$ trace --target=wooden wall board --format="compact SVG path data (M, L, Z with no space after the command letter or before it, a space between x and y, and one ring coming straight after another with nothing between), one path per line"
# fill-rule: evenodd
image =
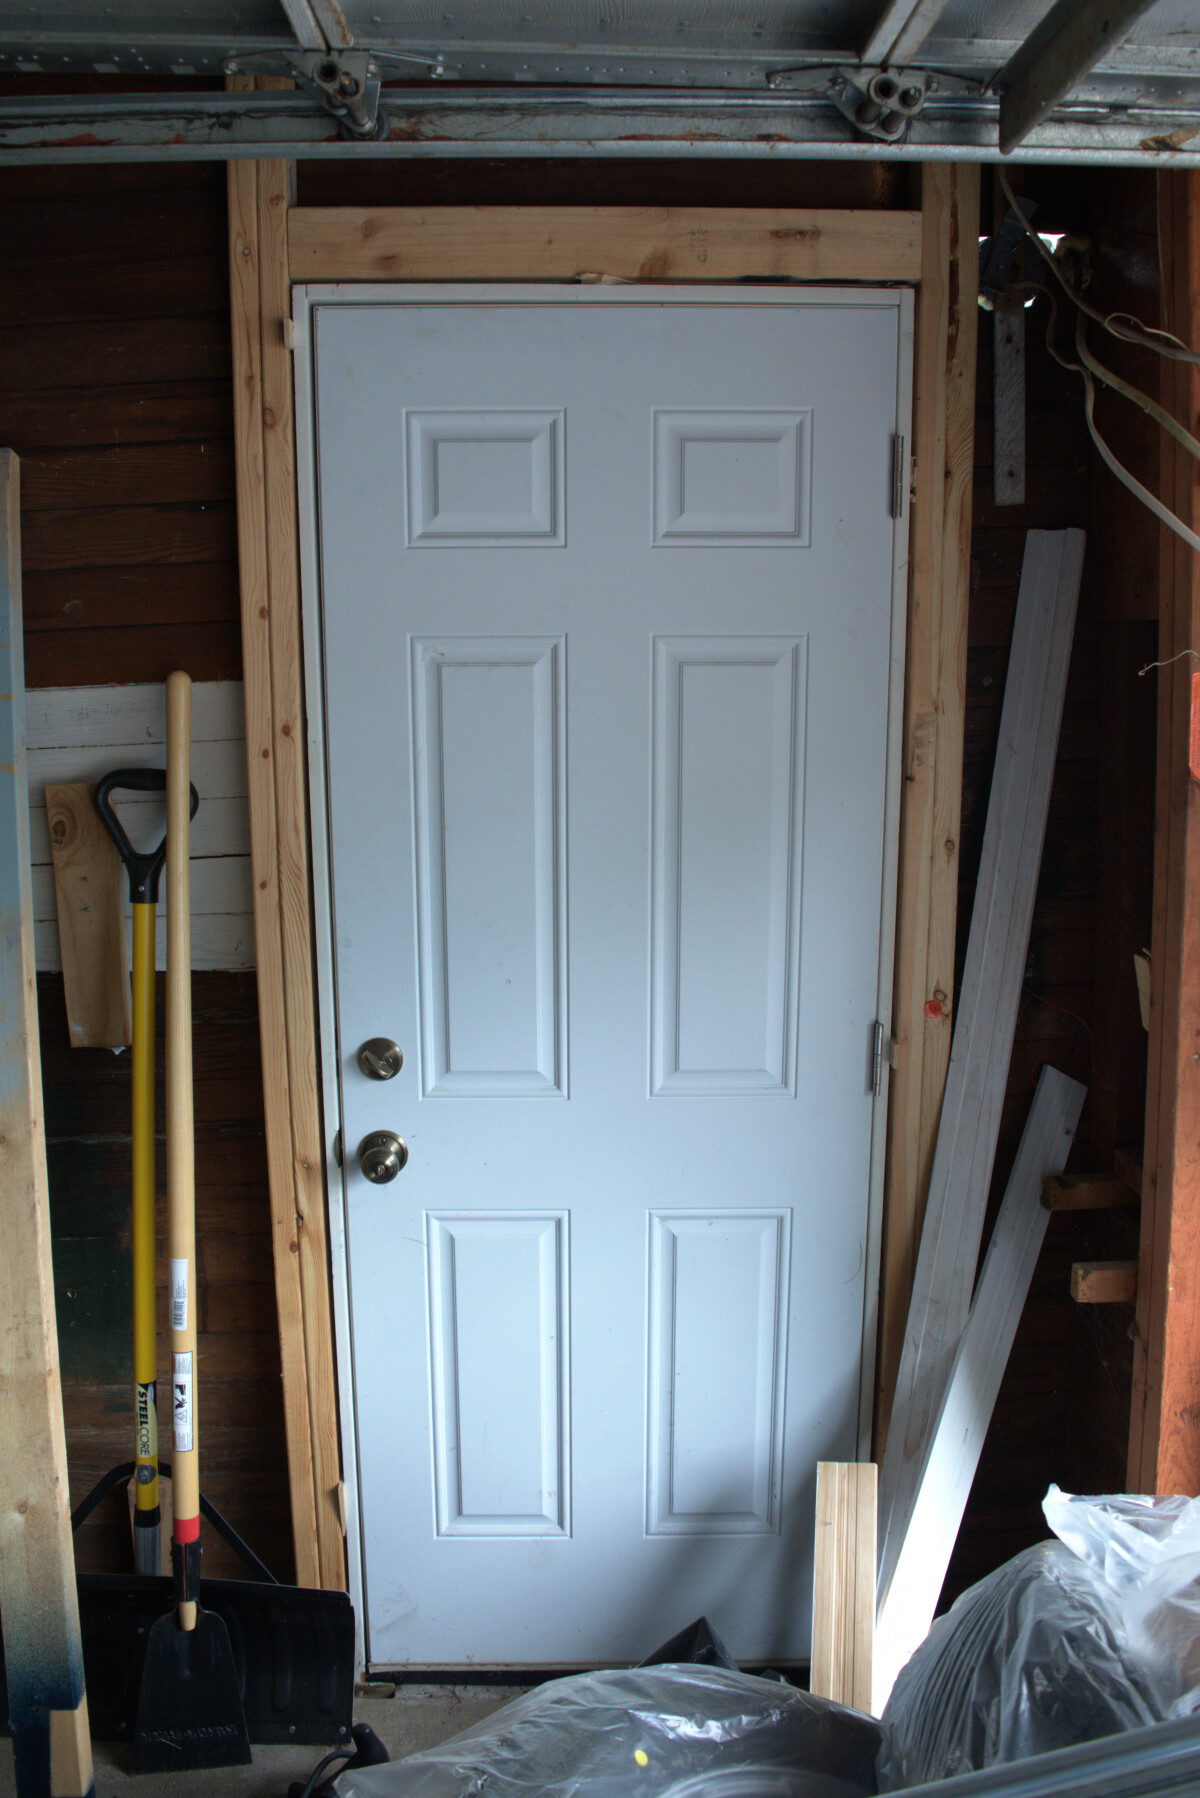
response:
M302 207L353 206L368 208L439 205L526 206L532 202L543 206L740 207L828 207L846 210L903 209L912 205L919 172L906 164L880 160L836 161L714 160L707 158L571 158L501 159L465 164L461 158L364 158L338 161L300 161L297 166L297 204Z
M1085 535L1071 532L1028 534L983 853L909 1313L905 1326L891 1425L880 1477L880 1582L886 1593L905 1539L931 1434L936 1427L956 1347L968 1316L1025 969L1082 568Z
M571 280L590 274L629 280L714 282L743 279L913 282L921 275L921 216L912 212L853 212L814 208L789 210L531 207L497 208L451 206L415 209L295 208L288 219L288 259L292 281L448 281L477 279L482 269L491 280Z
M99 173L77 168L0 170L0 215L12 228L0 307L0 438L31 460L24 499L26 553L26 676L30 687L163 678L173 666L186 666L196 680L241 676L233 512L231 392L224 181L220 169L176 164L167 179L149 180L139 164Z
M242 683L202 682L194 687L192 778L202 801L192 828L193 968L248 968L254 965L253 905ZM56 889L51 870L51 847L43 794L47 783L81 780L93 782L116 767L164 767L164 688L158 683L47 689L30 696L29 751L35 938L38 970L61 967ZM161 795L117 795L116 804L135 842L158 840L166 819ZM165 902L160 898L156 945L157 967L165 967ZM128 883L123 881L119 915L128 929Z
M284 163L234 163L228 166L229 247L235 374L237 488L251 832L264 1089L289 1472L298 1577L303 1584L344 1588L346 1575L338 1496L340 1470L317 1074L299 632L296 506L290 360L284 342L284 321L291 313L285 250L290 174Z
M224 435L167 444L30 451L22 459L22 504L24 513L47 510L120 507L131 493L154 489L156 505L214 505L233 498L232 445Z
M1195 1427L1195 1396L1200 1384L1200 1105L1200 820L1189 766L1193 669L1200 646L1200 559L1171 532L1163 532L1158 656L1169 664L1157 674L1159 703L1151 996L1140 1267L1135 1332L1134 1391L1128 1472L1130 1490L1200 1494L1200 1438ZM1168 328L1195 343L1200 337L1200 177L1191 173L1161 177L1163 265L1167 282L1165 316ZM1164 495L1179 515L1195 527L1200 520L1200 487L1195 463L1173 442L1164 450ZM1163 360L1163 399L1175 416L1191 422L1200 404L1200 379L1192 366Z
M0 450L0 845L0 1037L0 1197L4 1246L0 1261L0 1390L0 1592L17 1791L34 1798L92 1794L93 1783L68 1499L67 1463L55 1314L30 883L21 612L18 462L12 452Z
M134 381L114 387L97 381L82 388L5 394L3 401L3 415L9 437L34 449L61 446L175 442L225 433L232 439L232 397L228 379L202 379L193 381L149 382Z
M977 325L975 295L979 207L979 170L973 166L927 165L923 173L922 281L918 304L914 445L917 473L912 509L910 594L905 686L904 766L893 1031L898 1054L891 1089L876 1389L875 1455L884 1454L949 1057L955 1005L955 954L969 588Z

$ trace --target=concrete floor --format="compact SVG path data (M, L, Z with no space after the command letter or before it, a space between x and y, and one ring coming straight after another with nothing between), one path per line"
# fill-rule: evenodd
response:
M253 1747L253 1766L212 1771L131 1777L124 1770L128 1749L126 1744L95 1744L94 1749L96 1798L206 1798L286 1798L290 1781L305 1781L325 1751L318 1747ZM431 1685L400 1685L392 1697L362 1696L356 1701L355 1721L368 1723L386 1745L393 1759L433 1746L491 1714L526 1688L522 1687ZM0 1741L0 1798L16 1798L10 1741Z

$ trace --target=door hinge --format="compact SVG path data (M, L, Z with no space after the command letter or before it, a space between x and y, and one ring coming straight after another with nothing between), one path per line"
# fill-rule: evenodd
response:
M885 1062L890 1068L895 1068L897 1059L897 1046L895 1040L888 1037L883 1022L878 1020L874 1024L872 1067L872 1092L875 1097L880 1097L883 1089L883 1070Z
M895 434L892 440L892 482L891 515L894 519L900 519L903 514L905 467L905 439L903 435Z

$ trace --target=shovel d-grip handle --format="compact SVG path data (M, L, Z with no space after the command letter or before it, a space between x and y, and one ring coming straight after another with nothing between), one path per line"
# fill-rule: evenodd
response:
M96 784L93 796L94 805L128 873L131 903L157 905L160 877L166 854L166 834L153 851L139 852L134 849L112 805L110 796L114 791L165 792L167 783L166 770L151 768L125 768L111 771ZM190 785L190 817L195 817L199 802L195 786Z

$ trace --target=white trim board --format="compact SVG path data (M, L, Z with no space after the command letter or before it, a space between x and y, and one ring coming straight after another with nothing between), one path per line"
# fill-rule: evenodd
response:
M1087 1089L1049 1066L1043 1066L1032 1106L989 1245L968 1322L959 1345L940 1418L919 1475L911 1517L878 1618L874 1662L874 1714L881 1715L898 1672L927 1634L947 1571L1050 1215L1041 1198L1044 1179L1064 1169Z
M357 1430L344 1177L334 1152L341 1121L337 1005L324 714L324 675L317 519L319 475L316 463L313 310L319 305L440 304L745 305L888 308L898 312L900 359L897 386L897 434L910 440L912 427L914 336L914 297L911 289L862 287L612 286L353 282L292 285L300 572L321 1078L340 1421L342 1434L348 1582L356 1619L356 1667L361 1675L366 1666L366 1602L357 1467ZM900 515L894 522L891 669L885 803L885 837L877 1014L886 1038L891 1034L902 774L905 641L908 607L910 493L903 483ZM858 1455L870 1454L890 1068L885 1058L872 1124L861 1374L858 1397Z
M192 778L202 801L192 828L192 964L194 969L249 969L255 964L242 683L210 682L193 686ZM165 689L157 684L32 690L27 696L31 841L36 961L40 972L61 967L53 875L43 790L48 783L95 781L116 767L165 766ZM162 833L166 807L157 796L118 795L114 801L135 847L149 846ZM156 947L157 967L165 967L165 910L160 903Z
M936 1424L954 1355L968 1316L1008 1074L1043 845L1086 539L1083 531L1028 532L981 862L927 1205L880 1482L880 1594L886 1595L915 1502L923 1461Z

